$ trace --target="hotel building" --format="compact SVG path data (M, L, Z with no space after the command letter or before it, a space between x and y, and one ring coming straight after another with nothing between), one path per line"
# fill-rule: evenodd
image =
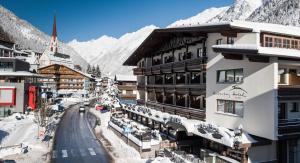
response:
M154 30L148 37L124 63L124 65L135 66L134 73L138 79L138 103L152 109L186 118L193 123L189 126L182 123L168 123L168 129L175 129L178 147L183 142L198 136L197 140L186 144L189 148L181 147L192 153L201 155L200 149L208 149L216 152L220 155L232 158L240 162L280 162L293 163L300 162L300 112L299 108L300 100L300 28L279 25L247 22L235 21L230 23L206 24L190 27L159 29ZM247 141L229 143L224 139L232 132L236 135L236 130L247 136ZM135 116L143 116L135 111L128 109L129 114ZM202 125L191 125L195 123L208 124L208 128ZM230 136L229 140L237 136ZM182 131L188 132L182 135ZM150 117L146 116L148 122Z

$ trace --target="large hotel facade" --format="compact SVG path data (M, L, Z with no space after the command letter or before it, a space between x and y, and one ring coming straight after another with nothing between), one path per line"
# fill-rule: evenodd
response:
M189 119L196 123L211 124L207 129L204 125L189 126L196 129L188 129L184 124L185 131L189 131L185 140L196 135L200 137L200 142L191 142L189 151L196 154L201 151L197 147L213 150L221 155L230 157L240 162L268 162L293 163L300 162L300 62L300 28L269 24L236 21L231 23L207 24L191 27L156 29L150 35L127 60L123 65L136 66L134 73L138 79L138 103L150 108ZM232 132L236 133L237 129L246 135L247 140L238 145L227 142L225 138ZM170 128L177 129L177 140L179 145L182 138L177 121L169 125ZM216 137L216 133L222 135ZM224 135L220 133L227 131ZM216 128L211 131L209 128Z

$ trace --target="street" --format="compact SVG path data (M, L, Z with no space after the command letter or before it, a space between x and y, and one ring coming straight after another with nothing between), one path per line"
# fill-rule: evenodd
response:
M94 124L95 118L88 113L88 110L84 113L79 113L79 105L76 105L71 108L67 109L64 117L61 122L56 134L56 139L54 143L52 158L52 163L88 163L99 162L104 163L111 162L107 153L102 146L96 139L90 128L90 125L87 123Z

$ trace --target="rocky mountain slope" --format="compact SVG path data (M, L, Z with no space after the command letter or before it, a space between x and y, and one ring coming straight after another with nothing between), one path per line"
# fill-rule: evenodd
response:
M50 40L50 36L42 32L26 21L19 18L11 12L0 5L0 27L7 35L10 39L12 41L16 43L25 49L30 49L34 50L38 52L44 52L45 49L48 48ZM67 54L69 54L75 64L78 64L85 68L87 67L87 62L73 49L69 46L61 42L59 44L59 52Z

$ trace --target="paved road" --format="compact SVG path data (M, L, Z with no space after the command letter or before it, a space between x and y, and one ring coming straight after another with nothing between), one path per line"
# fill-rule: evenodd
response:
M83 113L79 113L79 105L76 105L71 108L67 110L64 117L61 122L56 134L56 140L54 143L54 147L52 157L52 163L92 163L97 162L106 163L111 162L108 155L101 144L97 141L94 135L90 129L90 125L88 124L93 124L95 122L95 118L88 113L89 112Z

